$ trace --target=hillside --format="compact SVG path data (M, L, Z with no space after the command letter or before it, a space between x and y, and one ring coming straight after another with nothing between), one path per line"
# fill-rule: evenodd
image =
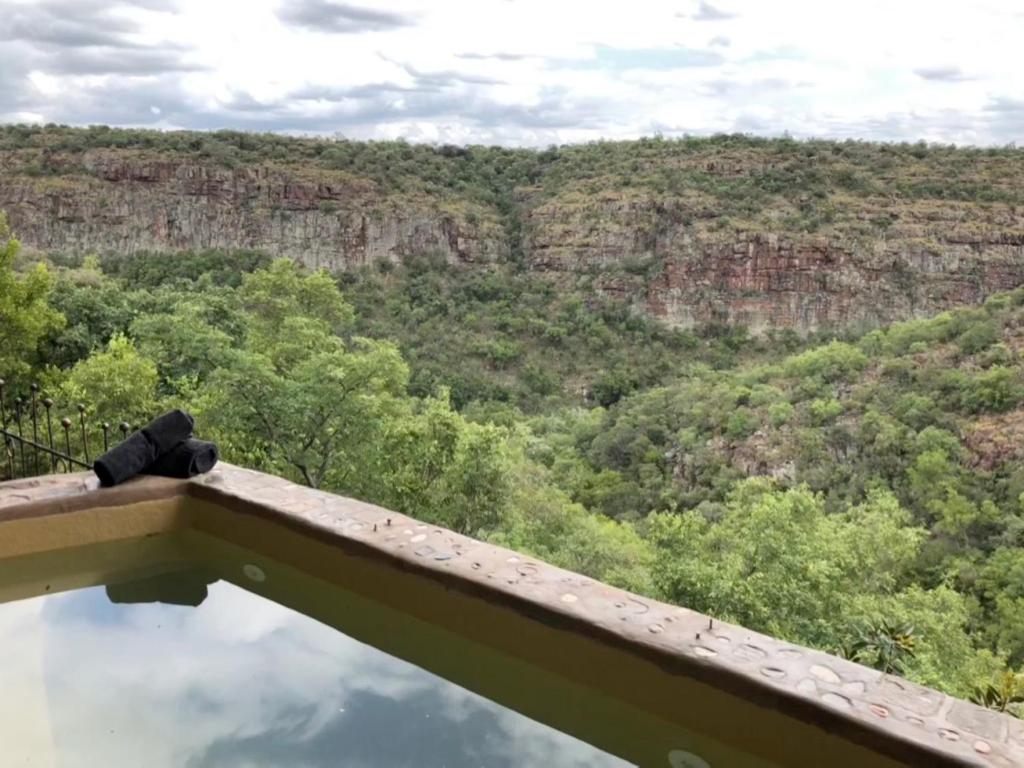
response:
M25 249L0 228L0 370L13 393L37 380L63 411L85 402L91 423L137 421L164 407L188 407L230 461L369 501L528 553L608 582L815 647L1014 713L1024 700L1024 290L1021 255L1020 151L767 141L739 137L607 144L533 151L316 141L236 134L177 134L4 128L0 195ZM772 253L804 243L780 262Z
M118 129L8 126L0 129L0 205L28 248L70 255L253 248L334 271L399 262L409 256L434 254L453 264L510 263L553 282L561 290L581 285L683 328L739 323L757 334L770 329L861 331L895 320L925 317L1024 284L1024 151L841 142L802 142L737 136L592 144L533 150L351 142L236 133L161 133Z

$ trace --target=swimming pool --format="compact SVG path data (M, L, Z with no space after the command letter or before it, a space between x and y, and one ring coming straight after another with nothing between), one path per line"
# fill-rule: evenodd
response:
M88 474L44 477L0 485L0 620L13 626L0 643L0 725L3 765L106 766L171 765L622 765L722 768L992 765L1024 765L1024 729L1019 721L857 664L602 584L531 558L372 505L295 485L280 478L225 465L195 482L147 478L102 490ZM160 756L87 755L94 748L165 750ZM392 695L394 679L415 680L411 700ZM195 632L222 625L225 637ZM136 683L123 677L130 661Z

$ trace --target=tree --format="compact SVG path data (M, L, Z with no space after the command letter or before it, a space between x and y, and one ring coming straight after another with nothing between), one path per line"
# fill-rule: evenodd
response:
M470 422L452 409L445 392L421 402L410 400L400 415L396 414L385 428L381 440L381 449L386 461L378 473L364 475L358 488L364 496L397 510L467 534L476 535L498 529L503 520L510 485L507 430L495 426Z
M154 417L158 408L156 393L158 377L156 365L140 354L131 340L122 334L116 334L104 350L93 354L73 367L61 387L58 402L67 407L80 403L86 405L88 414L93 424L105 421L114 426L125 420L133 426L144 424Z
M26 378L36 361L39 345L43 337L63 326L63 317L47 303L53 284L52 278L45 265L40 262L21 276L15 272L15 260L21 245L12 235L5 214L0 210L0 377L16 385Z
M221 366L233 344L231 336L207 321L197 307L191 304L182 303L172 312L147 314L132 322L131 331L141 352L156 363L163 385L168 391L176 393L205 381L217 368Z
M890 494L877 494L843 516L827 515L821 498L804 487L778 491L765 479L751 479L737 485L729 497L723 518L711 524L693 511L678 515L656 514L649 519L650 534L658 552L654 565L654 582L673 601L758 630L821 647L835 645L839 637L835 617L844 615L852 599L863 594L883 594L902 584L918 550L922 531L905 526L909 517Z
M393 345L362 340L346 348L338 338L322 334L303 357L298 357L290 341L267 346L263 352L248 348L232 351L201 391L198 408L211 432L222 441L225 456L273 473L291 476L313 487L349 491L360 475L377 471L381 463L380 441L388 418L398 410L407 379L407 370Z

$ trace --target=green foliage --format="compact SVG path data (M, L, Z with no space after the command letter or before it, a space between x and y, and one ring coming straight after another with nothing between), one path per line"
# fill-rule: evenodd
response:
M50 297L50 304L67 319L63 325L51 329L44 344L47 363L63 368L70 367L95 351L103 349L116 333L127 333L133 319L139 311L143 298L139 292L125 290L124 286L107 280L94 281L91 273L83 281L77 271L69 271L58 276Z
M254 254L190 253L180 262L157 255L49 260L58 266L16 271L17 244L4 233L0 301L0 357L17 364L18 387L37 377L62 406L85 403L91 420L140 422L170 404L195 410L203 436L217 439L226 459L368 501L507 546L606 581L815 647L840 650L866 664L1011 712L1020 710L1008 678L1024 661L1024 475L1018 443L1024 384L1024 292L998 297L979 309L953 311L842 340L802 341L780 334L757 340L742 329L713 324L693 332L669 329L614 300L596 297L591 278L556 286L509 263L458 267L426 253L383 268L332 276ZM379 183L405 189L443 188L509 204L501 173L537 183L539 193L616 173L627 154L619 144L522 156L488 151L327 142L304 144L227 134L192 147L189 133L164 137L94 131L89 142L138 142L158 151L177 143L218 163L244 162L263 153L284 162L307 153L334 168L367 173L387 156L399 170L380 174ZM836 182L824 173L799 171L779 147L779 167L733 183L679 169L636 181L683 189L695 179L738 211L804 183L811 202L801 220L826 219L829 184L869 187L873 182L853 166ZM703 144L641 142L639 168L651 170L668 157L679 163ZM58 130L21 133L18 142L70 141L81 134ZM748 141L712 140L716 152L748 152ZM863 148L840 146L855 159Z
M855 594L885 594L907 578L922 532L905 526L905 514L889 496L877 496L847 519L827 514L821 499L802 487L777 492L764 480L751 480L737 486L728 499L723 517L713 524L691 511L682 515L657 515L649 522L658 553L654 574L659 588L675 601L780 636L822 646L836 640L835 616L844 615L847 602ZM864 519L874 524L869 532L860 527ZM885 582L878 581L876 574L886 574Z
M383 276L374 270L363 270L338 276L344 291L356 310L356 330L364 335L396 341L410 366L412 393L426 397L442 385L450 391L453 404L462 411L476 404L510 403L526 413L546 412L557 406L584 402L608 406L636 391L664 381L694 360L728 358L728 364L735 362L736 353L721 354L727 343L719 339L701 341L689 333L669 330L653 320L641 317L619 302L595 299L587 286L557 291L550 281L507 265L481 265L468 269L425 255L408 259ZM763 351L756 345L750 344L749 355Z
M787 359L784 370L788 377L817 378L829 383L845 380L862 370L867 365L868 359L866 355L854 346L838 341L833 341L827 345L811 350Z
M65 403L86 404L91 418L94 422L107 422L113 425L126 421L133 426L146 423L157 414L156 388L158 379L156 364L140 354L132 340L118 333L110 341L105 350L96 352L75 364L68 374L60 390L59 400Z
M974 355L986 349L999 338L999 331L993 322L979 322L973 324L957 338L957 343L962 355Z
M1024 675L1007 670L997 677L995 681L976 686L970 697L973 702L1000 712L1018 713L1021 709L1020 705L1024 702Z
M11 235L5 215L0 211L0 376L15 384L29 373L32 365L38 362L39 345L46 335L59 329L65 320L59 312L50 306L48 300L52 285L52 278L46 267L40 263L21 276L15 272L14 265L20 246L18 241Z
M1021 380L1020 370L999 366L994 366L988 370L965 379L961 387L960 401L965 410L972 413L979 413L989 411L999 412L1008 410L1020 403L1024 395L1024 385Z
M201 275L207 276L214 284L237 287L245 275L257 269L267 267L272 260L268 255L255 251L223 251L212 250L199 252L152 253L142 252L128 256L113 254L105 255L100 262L104 273L120 278L133 287L151 289L172 282L191 282Z
M901 674L905 672L908 664L914 657L917 640L913 626L905 623L897 625L883 619L878 622L857 628L855 636L842 650L842 655L850 659L875 668L887 674Z

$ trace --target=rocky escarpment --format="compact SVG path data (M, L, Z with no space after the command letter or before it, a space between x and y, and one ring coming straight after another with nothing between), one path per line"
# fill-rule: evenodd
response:
M589 282L595 291L619 298L678 327L739 322L754 331L864 328L984 300L990 294L1024 284L1024 208L1012 182L1024 156L954 155L950 166L974 174L971 189L996 195L986 202L942 198L943 157L928 166L911 150L897 162L882 149L854 148L868 159L842 159L845 147L830 145L812 161L783 144L717 148L711 144L696 151L667 147L640 163L623 151L624 164L610 176L565 169L533 155L528 183L506 179L494 152L476 166L428 167L418 176L388 168L386 159L368 171L332 170L322 161L220 162L193 152L100 148L55 152L33 146L0 151L0 206L24 245L42 252L74 254L252 248L294 258L309 266L340 270L429 252L468 266L520 256L527 268L561 283ZM444 162L468 162L469 150L441 154ZM828 179L816 171L817 163L834 163ZM573 150L577 155L612 151L599 148ZM471 176L482 167L495 171L492 177ZM634 184L635 167L648 179ZM782 192L763 192L786 182ZM713 162L700 154L715 149Z
M794 232L770 223L733 228L717 226L718 214L689 202L661 197L608 200L551 201L529 211L528 259L533 268L565 277L590 271L597 289L621 298L673 324L686 327L720 323L741 323L757 333L770 328L791 328L799 331L873 327L896 320L929 316L950 307L983 301L988 295L1024 284L1024 214L1010 205L976 206L954 203L937 208L931 203L894 205L884 200L849 201L838 219L815 233Z
M392 261L420 252L438 252L453 261L474 262L498 259L505 251L501 229L489 212L448 207L421 196L398 197L381 195L373 184L342 172L268 166L235 168L111 151L91 151L70 173L41 176L6 174L0 158L0 210L6 210L12 227L25 245L41 251L67 254L252 248L294 258L310 266L335 270L384 261ZM13 166L15 158L8 156L6 166ZM475 224L466 219L475 212Z

